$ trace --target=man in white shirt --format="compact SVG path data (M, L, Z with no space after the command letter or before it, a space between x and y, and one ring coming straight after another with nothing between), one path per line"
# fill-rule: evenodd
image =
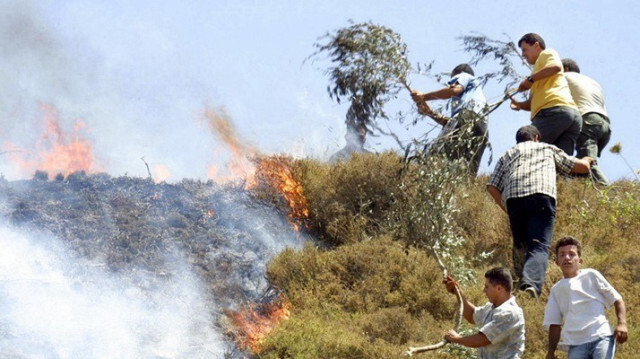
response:
M583 119L583 123L581 131L576 143L577 158L588 156L592 158L600 157L601 152L608 143L611 136L610 120L605 106L603 90L599 83L592 79L580 73L580 69L575 61L571 59L563 59L562 62L564 70L564 75L568 83L573 98ZM595 181L605 185L608 184L608 180L598 165L594 165L591 169Z
M484 292L489 301L483 306L476 307L466 297L456 281L449 277L443 282L450 293L454 293L457 286L463 300L463 317L469 322L478 326L480 332L467 336L462 336L452 329L443 338L450 342L459 344L467 347L478 348L478 359L518 359L522 358L525 346L525 324L523 312L516 302L515 297L511 296L512 278L508 269L498 267L485 272L485 281Z
M560 349L568 350L568 359L608 359L613 358L615 350L615 342L623 343L627 340L626 307L621 296L596 269L580 269L582 263L580 242L572 237L564 237L558 241L555 248L556 256L556 264L561 268L564 278L557 282L551 290L544 314L543 325L549 328L549 339L547 359L555 359L555 351L559 344ZM613 332L608 322L605 311L614 305L618 323Z

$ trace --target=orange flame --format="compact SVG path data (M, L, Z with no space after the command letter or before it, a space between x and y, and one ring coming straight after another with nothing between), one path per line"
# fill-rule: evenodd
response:
M208 178L220 184L225 184L245 180L253 175L255 169L253 163L248 159L259 152L256 148L243 142L238 136L234 127L231 122L229 117L224 108L220 108L216 110L208 108L205 112L205 117L212 133L216 134L224 144L230 151L231 158L223 171L218 165L209 165L207 173ZM221 158L219 151L215 151L214 158Z
M171 173L170 170L164 165L160 164L154 166L155 178L155 182L157 183L161 183L165 181L170 177L171 177Z
M267 336L284 320L288 319L290 315L290 304L281 299L271 303L250 305L238 311L229 310L226 314L230 319L233 326L230 333L241 348L248 349L257 354L262 351L262 345Z
M309 211L306 198L304 194L302 184L294 178L291 171L292 163L292 159L282 156L274 156L270 157L263 157L256 161L257 165L255 175L247 184L248 189L256 188L263 184L275 189L284 199L290 207L289 220L295 230L299 230L301 225L304 226L305 221L309 219Z
M81 121L75 122L73 133L65 133L60 124L58 110L52 105L43 105L45 126L45 130L40 139L35 146L35 155L29 155L33 151L21 149L9 144L9 148L14 152L10 157L11 161L25 174L31 174L38 170L45 171L49 174L61 173L65 176L74 172L83 171L91 173L99 170L94 162L92 145L79 134L87 126Z

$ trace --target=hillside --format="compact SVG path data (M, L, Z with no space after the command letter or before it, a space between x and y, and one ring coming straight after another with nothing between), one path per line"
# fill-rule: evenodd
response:
M444 291L441 271L429 252L407 236L407 230L398 226L402 214L411 215L412 208L398 201L399 186L404 180L400 176L401 160L393 154L354 156L350 161L332 166L312 161L298 161L296 165L310 209L311 232L330 247L324 249L309 245L301 251L286 250L269 265L269 281L283 290L291 304L291 317L268 338L259 356L265 358L397 358L409 347L436 343L452 325L456 299ZM638 312L640 288L640 186L637 182L619 181L604 189L595 188L583 179L560 179L559 184L559 200L554 240L565 235L575 236L584 243L584 267L598 268L623 295L628 309L629 341L617 349L617 358L636 358L635 348L639 347ZM481 176L458 187L453 198L456 208L451 226L465 241L443 260L451 272L458 275L468 296L476 304L487 303L482 291L483 273L493 266L511 266L511 239L507 217L493 202L485 190L486 176ZM545 357L546 333L540 325L550 286L562 276L560 270L551 261L546 284L539 302L516 295L525 312L527 323L526 359ZM417 355L424 357L473 358L473 352L453 346L439 351ZM464 331L473 332L474 328L467 325Z

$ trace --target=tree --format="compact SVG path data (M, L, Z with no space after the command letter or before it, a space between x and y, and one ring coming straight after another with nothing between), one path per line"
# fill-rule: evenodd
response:
M407 58L407 47L399 35L386 27L367 22L355 24L348 27L339 29L320 38L314 45L318 50L309 57L315 58L326 54L333 64L325 71L331 82L327 89L330 97L339 103L347 99L351 103L346 115L346 121L348 133L354 134L353 138L360 138L364 141L366 134L375 131L382 132L377 124L378 119L389 119L384 110L385 104L395 97L402 88L408 88L407 77L411 67Z

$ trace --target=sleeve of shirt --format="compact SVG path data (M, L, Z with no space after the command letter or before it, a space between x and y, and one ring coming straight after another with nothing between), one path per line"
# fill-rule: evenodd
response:
M473 314L473 318L476 325L482 325L487 312L487 311L491 310L491 306L485 305L480 307L476 307Z
M457 84L461 85L465 90L472 79L468 74L464 73L461 73L457 75L453 77L452 77L448 84L450 86Z
M538 60L536 60L540 62L540 69L551 65L558 65L562 67L562 63L559 54L554 50L550 49L546 49L540 53Z
M519 319L517 315L510 311L502 311L494 313L492 320L482 326L479 331L485 335L492 344L500 343L511 336L514 330L518 329L517 324L518 326Z
M549 295L547 304L545 308L545 311L543 319L543 327L547 329L552 325L562 325L562 314L559 307L554 294L552 290L550 297Z
M604 277L599 271L594 270L593 272L595 276L596 280L596 284L598 289L604 298L606 303L605 303L608 309L613 305L615 301L623 298Z
M489 179L488 185L491 185L495 187L502 192L504 189L504 162L503 158L501 158L496 165L496 166L492 174Z
M552 148L557 171L561 174L566 175L570 174L577 160L576 158L568 155L562 150L554 146Z

